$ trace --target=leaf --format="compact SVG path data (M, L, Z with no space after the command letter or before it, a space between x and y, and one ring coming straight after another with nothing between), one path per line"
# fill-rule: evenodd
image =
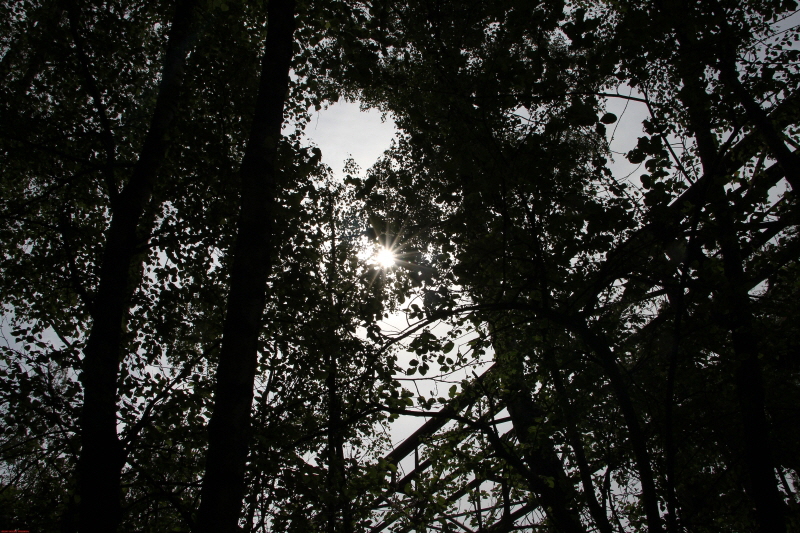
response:
M607 112L600 118L600 122L607 125L613 123L617 121L617 116L613 113Z

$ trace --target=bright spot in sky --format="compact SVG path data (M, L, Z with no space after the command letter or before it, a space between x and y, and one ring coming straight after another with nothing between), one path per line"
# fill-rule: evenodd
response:
M379 265L383 268L388 268L394 265L395 261L395 256L393 252L389 249L385 248L381 248L381 250L377 253L375 258L378 265Z

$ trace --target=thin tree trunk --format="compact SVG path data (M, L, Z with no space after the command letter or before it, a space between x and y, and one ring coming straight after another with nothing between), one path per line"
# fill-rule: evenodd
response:
M753 124L764 140L772 154L784 170L785 175L793 190L797 192L800 185L800 158L787 147L782 137L782 132L776 128L766 112L746 89L739 78L735 46L737 42L719 2L713 1L717 10L718 20L722 30L723 44L723 49L718 52L722 55L716 65L720 73L720 79L737 99L744 109L748 120Z
M258 342L266 299L267 280L271 267L274 204L277 187L276 170L277 147L280 139L285 96L287 92L292 54L295 4L293 0L271 0L268 5L268 28L255 114L241 169L241 204L222 342L217 370L213 412L209 425L209 445L196 528L196 532L231 533L237 530L244 492L245 467L251 434L251 408L258 349Z
M340 311L335 296L335 289L338 275L337 248L337 236L334 200L332 195L329 199L328 216L330 221L331 243L328 267L328 304L331 314L328 334L329 339L324 348L325 352L324 359L327 372L326 384L328 400L328 418L327 437L328 441L327 504L327 529L329 533L350 533L352 529L350 505L345 495L346 477L344 449L344 432L346 425L342 419L342 407L341 394L338 387L339 381L339 352L335 327L339 320Z
M661 517L658 507L658 498L652 464L648 450L646 437L641 425L640 420L614 354L605 340L592 333L584 322L575 328L581 333L584 341L598 355L618 402L628 429L629 437L642 488L642 497L649 531L652 533L661 532L663 528Z
M335 342L325 356L328 375L326 381L328 400L328 426L327 430L328 448L328 469L326 482L327 486L327 532L332 533L346 530L337 526L341 514L344 527L344 508L345 502L343 497L344 473L344 464L342 432L341 407L338 388L338 366L337 355L333 347Z
M158 96L149 131L130 179L112 205L112 219L107 233L100 274L100 283L93 307L93 323L84 353L81 378L84 396L80 422L82 447L78 462L79 530L83 532L115 532L121 518L120 493L120 476L125 460L117 433L117 383L121 352L122 324L132 291L131 273L134 269L138 252L139 239L137 231L151 197L157 173L164 159L166 151L166 133L174 118L183 81L183 71L190 42L197 1L189 0L178 3L171 28Z
M584 496L597 529L602 533L614 533L604 509L597 500L591 471L580 436L575 429L578 425L566 389L563 378L552 353L548 351L545 355L553 379L559 405L566 422L566 433L575 456L584 490Z
M686 269L682 264L681 269L681 282L678 288L670 298L670 305L676 310L672 332L672 346L670 346L666 386L664 436L665 456L665 467L666 473L665 480L667 496L667 532L672 533L678 533L676 481L675 467L677 451L675 444L675 429L674 418L675 396L675 384L677 373L682 326L682 318L684 306L684 288L686 284Z

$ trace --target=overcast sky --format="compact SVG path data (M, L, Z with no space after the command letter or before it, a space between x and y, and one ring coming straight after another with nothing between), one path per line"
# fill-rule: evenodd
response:
M389 148L396 131L394 122L389 118L382 122L380 112L375 110L361 112L358 104L341 101L328 108L315 113L306 129L306 136L322 150L322 162L331 167L336 176L343 176L342 170L346 159L352 156L364 172Z

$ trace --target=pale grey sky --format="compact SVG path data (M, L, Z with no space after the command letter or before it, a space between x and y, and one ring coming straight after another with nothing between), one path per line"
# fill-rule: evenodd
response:
M306 136L322 149L322 162L331 167L335 175L341 177L344 163L351 156L363 170L369 169L389 146L396 132L394 123L389 116L382 122L380 112L376 110L360 111L358 103L341 101L327 108L315 113L306 129Z

